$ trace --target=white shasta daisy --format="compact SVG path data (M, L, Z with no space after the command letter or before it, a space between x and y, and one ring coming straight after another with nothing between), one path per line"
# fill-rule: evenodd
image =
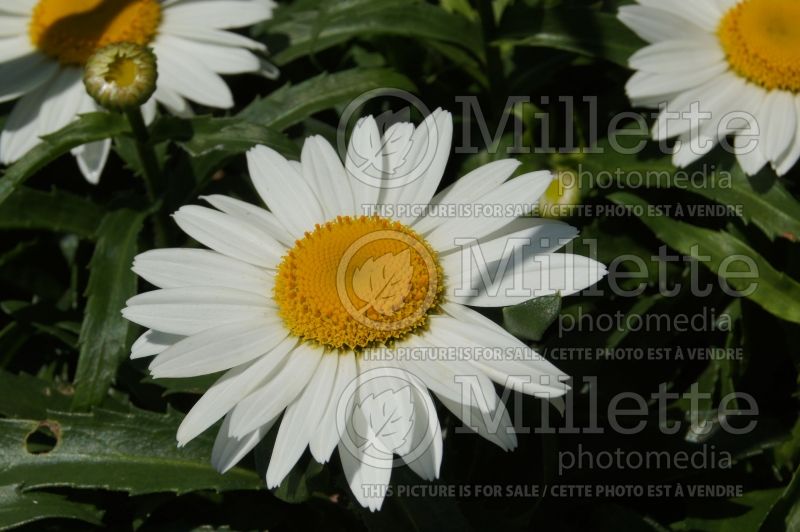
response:
M474 170L435 196L449 156L453 128L450 114L437 109L417 128L408 123L393 124L382 137L374 117L361 118L353 131L344 166L329 142L318 136L305 139L300 162L290 161L268 147L257 146L246 154L253 184L268 210L219 194L203 198L215 208L184 206L173 217L182 230L209 249L160 249L136 256L133 271L159 289L130 298L122 315L149 329L133 344L132 359L156 355L149 367L154 377L190 377L226 371L192 408L178 430L177 439L182 446L223 418L211 459L223 473L242 459L282 416L266 476L268 487L279 485L308 447L315 461L326 463L338 445L340 461L357 501L374 510L381 506L395 454L426 480L437 478L442 457L442 434L429 390L450 410L504 450L517 445L508 412L494 390L493 382L542 398L555 398L567 392L566 375L488 318L468 307L504 307L546 294L573 294L597 282L607 272L601 264L582 256L555 252L578 234L576 229L561 222L519 216L520 212L496 207L521 205L525 214L552 182L550 171L532 172L509 179L520 163L502 159ZM411 216L391 219L362 213L376 206L399 213L401 206L432 206L461 217ZM364 171L366 160L383 166L383 187L375 187ZM485 261L476 261L476 247L466 253L457 242L463 237L473 237ZM461 382L470 378L472 394L463 394ZM495 207L485 216L482 209L459 210L480 205ZM397 186L399 176L414 176Z
M619 19L650 44L633 55L628 62L636 72L627 84L627 92L634 105L653 107L666 103L653 129L655 140L677 137L679 142L672 159L676 166L683 167L702 157L724 138L731 135L735 136L732 149L745 172L752 176L769 163L779 176L789 172L800 156L800 4L797 0L637 0L638 4L620 7ZM702 121L699 130L687 119L668 118L667 113L689 113L693 102L698 102L700 113L711 113L711 118Z
M8 117L0 137L0 162L10 165L38 143L40 137L64 127L79 114L99 109L85 91L82 81L84 63L97 50L111 43L129 42L152 47L158 59L159 76L154 97L144 107L146 118L152 119L157 101L173 114L186 115L192 111L187 100L210 107L228 108L233 105L232 93L219 75L258 72L272 76L275 69L253 53L265 51L265 45L224 29L248 26L270 18L274 5L272 0L3 0L0 6L0 103L19 99ZM110 149L110 139L76 148L73 152L86 179L94 184L98 181Z

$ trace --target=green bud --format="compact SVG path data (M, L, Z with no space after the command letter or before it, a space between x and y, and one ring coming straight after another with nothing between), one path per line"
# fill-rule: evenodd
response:
M123 111L141 106L151 97L156 88L157 72L156 57L150 49L137 44L122 42L112 44L102 48L93 54L86 63L84 75L84 84L90 96L100 105L108 110Z

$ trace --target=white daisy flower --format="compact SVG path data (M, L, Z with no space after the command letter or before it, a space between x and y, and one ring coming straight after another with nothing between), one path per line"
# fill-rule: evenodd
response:
M747 174L755 174L769 162L779 176L789 172L800 156L800 2L792 0L637 0L639 4L620 7L619 19L650 44L633 55L628 62L637 71L627 84L627 92L634 105L653 107L666 103L653 129L655 140L678 137L679 142L673 157L675 166L683 167L702 157L726 136L734 135L733 151ZM699 127L693 126L688 114L679 119L670 117L667 113L690 113L693 102L699 102L699 112L712 114L710 119L703 119Z
M265 51L265 45L224 29L248 26L270 18L274 5L272 0L3 0L0 10L0 103L19 99L5 123L0 140L0 162L10 165L38 143L40 137L64 127L78 114L99 110L97 104L87 95L82 82L82 67L93 52L111 43L128 42L151 46L158 58L159 77L154 97L144 106L145 118L152 119L157 101L175 115L191 114L189 101L216 108L233 107L232 93L219 75L258 72L272 77L276 71L254 53ZM110 149L110 139L76 148L73 152L83 174L90 183L98 182Z
M511 209L494 211L491 217L458 210L459 217L411 216L392 219L361 214L377 206L400 212L401 206L463 207L525 205L523 214L530 212L553 179L549 171L535 172L508 179L520 164L512 160L497 161L478 168L435 196L449 156L453 126L450 114L437 109L416 129L409 123L394 124L382 138L373 116L360 119L353 133L344 166L329 143L316 135L305 140L300 162L289 161L268 147L255 147L246 154L253 184L269 211L220 194L203 198L215 208L185 206L173 216L181 229L209 249L164 249L145 252L136 257L133 271L160 289L132 297L123 311L124 317L149 329L133 344L132 359L156 355L149 367L154 377L190 377L226 371L187 414L176 436L182 446L223 418L211 459L222 473L248 454L283 414L266 476L268 487L278 486L308 447L316 461L326 463L337 446L344 471L357 501L374 510L381 507L395 454L426 480L437 478L442 457L442 435L430 392L470 426L504 449L514 449L516 441L507 411L493 388L493 382L542 398L555 398L567 392L566 375L489 319L467 306L502 307L547 294L571 295L597 282L607 270L589 258L554 251L576 236L578 230L558 221L521 217ZM463 260L460 237L473 237L486 262L472 270ZM383 188L374 187L365 160L383 167ZM481 279L509 265L488 284ZM478 355L500 350L515 357ZM462 393L462 380L469 380L471 393Z

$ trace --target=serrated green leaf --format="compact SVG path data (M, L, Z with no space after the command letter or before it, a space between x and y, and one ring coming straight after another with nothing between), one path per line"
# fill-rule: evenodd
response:
M115 377L117 368L127 355L127 342L132 325L122 317L120 312L126 301L136 293L137 284L136 277L131 270L132 261L137 251L137 239L147 213L130 209L121 209L110 213L104 218L98 231L98 242L90 264L90 275L86 293L88 298L79 340L80 354L75 377L75 394L72 406L77 409L84 409L101 403Z
M23 492L20 485L0 486L0 529L6 529L49 518L59 518L74 519L94 524L100 525L103 512L89 504L84 504L71 501L66 496L43 492Z
M725 277L729 284L737 290L749 292L746 296L774 315L782 319L800 324L800 283L773 268L764 258L748 245L730 233L705 229L682 222L651 212L652 206L637 196L627 193L619 192L609 195L609 199L619 204L637 207L641 214L640 219L667 245L685 255L697 258L704 256L711 259L699 261L716 274ZM745 273L730 265L726 273L720 271L721 262L731 256L748 257L756 265L758 279L744 279L735 274ZM755 282L755 290L746 290ZM735 263L741 266L741 262Z
M72 194L54 189L49 192L44 192L29 188L21 187L8 197L0 210L0 229L39 229L57 232L74 233L83 238L94 238L103 215L103 209L94 203Z
M371 90L392 88L410 91L416 90L414 84L406 77L389 69L376 68L372 69L354 69L333 73L324 73L294 85L286 85L264 98L255 101L243 110L238 116L252 122L281 130L298 123L315 113L343 104L349 103L355 98Z
M296 145L289 140L286 136L273 129L235 118L221 118L201 117L190 121L192 132L191 138L181 144L192 157L200 157L213 152L238 153L244 152L256 144L269 146L284 154L294 154L298 152Z
M5 371L0 371L0 388L3 392L3 399L0 403L0 415L16 418L24 418L33 419L46 417L47 409L68 410L71 399L71 387L67 385L56 385L30 375L22 374L15 374Z
M47 412L47 426L57 438L57 444L48 452L32 455L25 447L27 436L41 426L41 420L0 419L0 485L24 483L27 488L64 486L68 487L106 489L137 494L164 492L182 493L206 489L220 491L236 489L261 489L262 481L254 472L236 468L221 476L210 464L213 435L205 433L182 448L177 447L175 436L181 417L172 411L164 415L135 409L128 413L96 409L92 414L56 412Z
M128 123L122 115L102 112L83 114L76 120L60 130L44 137L43 142L34 148L14 164L9 167L0 181L0 204L4 202L17 187L39 170L62 155L68 153L72 148L103 139L120 135L129 131Z
M437 6L422 2L405 0L351 0L340 2L324 2L310 8L286 10L286 15L277 17L272 21L263 25L264 30L272 36L284 37L288 42L286 46L275 50L272 59L280 66L303 56L314 54L351 39L382 35L394 35L411 38L440 41L459 46L481 58L483 51L480 28L472 21L457 13L451 13Z
M581 162L581 171L588 171L600 176L602 172L633 176L647 188L670 188L684 190L718 203L732 206L744 222L753 224L764 232L771 241L779 237L794 241L800 239L800 204L775 177L770 169L766 169L756 176L748 177L737 163L731 159L708 166L685 170L674 168L669 156L654 149L648 149L634 156L624 154L610 146L607 138L597 144L600 153L588 154ZM627 128L616 142L628 149L649 141L648 133ZM626 187L627 183L621 182L620 187Z
M634 52L646 44L611 13L601 12L596 9L576 7L531 8L523 4L513 9L509 9L504 16L494 45L504 45L544 47L568 51L587 56L603 58L623 66L627 66L627 60Z
M548 327L558 318L561 308L561 297L556 295L535 298L520 304L503 308L503 327L516 336L533 341L540 341Z

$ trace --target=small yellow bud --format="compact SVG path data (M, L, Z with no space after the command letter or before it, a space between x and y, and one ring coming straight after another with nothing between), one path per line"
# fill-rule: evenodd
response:
M98 104L107 109L118 111L124 111L141 106L151 97L156 88L157 72L156 57L150 49L133 43L122 42L109 45L95 52L87 61L84 74L84 83L88 93Z
M557 171L554 179L543 195L539 198L538 212L539 216L549 218L565 218L572 215L575 207L581 203L581 194L577 174L571 170Z

